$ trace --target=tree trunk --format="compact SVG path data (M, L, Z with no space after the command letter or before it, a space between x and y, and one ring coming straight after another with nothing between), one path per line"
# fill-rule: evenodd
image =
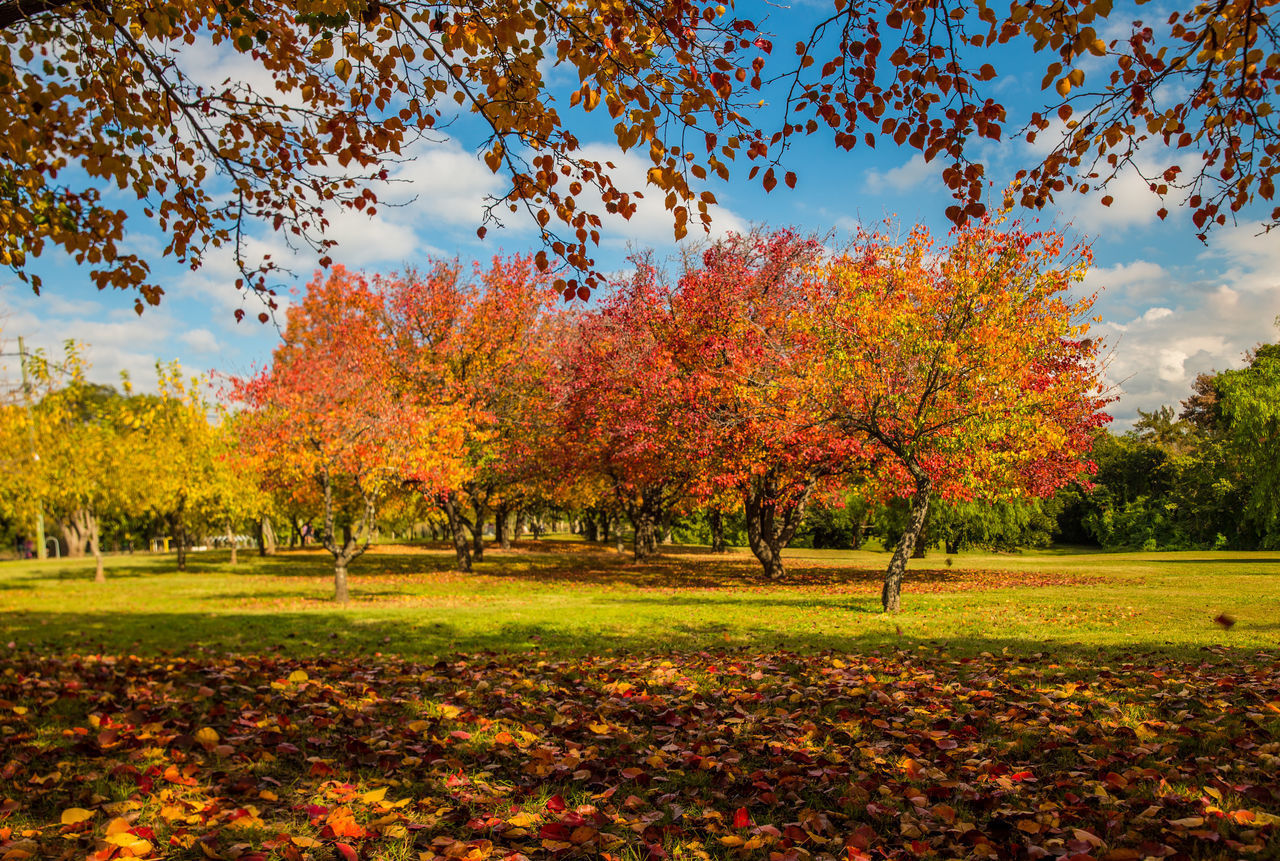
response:
M760 562L767 577L772 580L782 579L786 572L781 553L793 537L802 519L804 506L809 494L809 485L804 486L797 496L785 493L778 485L774 475L771 471L750 480L744 500L744 504L748 543L753 553Z
M179 515L174 521L174 538L176 546L177 558L177 570L181 572L185 572L187 559L186 546L186 536L185 523Z
M60 522L60 528L66 548L65 556L72 558L79 558L84 555L87 542L87 536L83 534L80 526L75 521L75 514L73 518Z
M346 562L339 559L335 561L334 578L335 586L334 601L340 603L349 603L350 598L349 594L348 577Z
M105 583L104 566L100 543L100 526L97 518L91 514L86 514L90 521L89 530L89 544L95 559L95 583Z
M669 545L673 543L673 526L674 514L669 510L663 512L661 520L661 543L664 545Z
M511 550L511 544L510 531L508 527L508 522L510 513L510 509L509 505L504 504L497 507L495 513L495 540L503 550Z
M723 553L727 552L724 537L724 532L723 515L721 511L718 507L714 507L710 510L709 517L709 522L711 533L711 552L716 553Z
M642 505L632 519L634 533L633 540L633 556L636 561L640 561L657 554L657 525L651 511Z
M516 512L512 531L514 540L520 540L524 533L526 513L522 508Z
M469 494L474 512L474 518L469 524L471 528L474 560L483 562L484 554L484 539L483 528L489 508L488 502L491 496L491 491L485 491L483 495L474 491Z
M238 550L231 526L231 522L228 520L225 526L225 536L228 542L230 549L230 565L234 566L238 564Z
M451 492L440 495L440 505L447 518L448 528L455 551L455 570L462 572L470 572L472 568L471 546L468 540L467 529L468 524L464 515L459 511L455 494Z
M599 534L597 522L595 518L594 512L587 512L582 521L583 527L582 533L586 541L594 543L599 540Z
M611 531L614 519L612 513L606 510L601 512L599 525L600 539L601 542L607 544L611 538Z
M264 515L257 520L257 543L260 556L274 555L277 551L277 539L270 516Z
M854 530L851 543L851 549L857 550L861 547L865 540L865 535L871 514L871 507L868 503L864 508L863 512Z
M887 570L882 591L882 607L885 612L900 612L900 600L901 586L907 563L914 550L915 544L924 527L927 518L932 487L931 480L921 467L912 460L905 463L916 481L916 490L912 497L908 523L896 547Z

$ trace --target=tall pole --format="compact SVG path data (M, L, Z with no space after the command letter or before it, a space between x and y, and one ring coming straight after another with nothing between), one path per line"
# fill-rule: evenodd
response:
M19 337L18 342L21 372L28 426L31 455L33 468L37 466L40 458L36 446L36 439L32 406L31 387L29 381L26 360L27 356L23 338ZM37 491L35 495L36 513L36 532L37 558L43 560L47 558L47 553L42 502Z

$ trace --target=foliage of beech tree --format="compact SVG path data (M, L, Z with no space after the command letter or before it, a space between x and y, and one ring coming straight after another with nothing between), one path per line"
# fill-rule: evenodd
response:
M270 481L296 486L311 481L320 497L322 516L321 542L334 558L335 601L349 601L347 566L367 549L373 533L378 500L408 472L420 477L448 475L452 471L449 415L433 406L425 406L391 385L381 344L382 297L362 277L337 266L329 274L315 277L301 301L290 307L285 342L274 351L271 365L252 378L232 380L234 397L248 409L240 421L241 441Z
M814 284L810 319L822 359L808 390L831 426L876 444L888 455L886 477L911 497L910 516L888 567L881 601L886 611L899 610L902 574L925 522L933 493L951 499L1049 495L1082 473L1094 430L1105 421L1096 360L1098 343L1086 337L1091 298L1075 300L1067 292L1082 277L1088 254L1084 248L1065 249L1062 236L983 221L953 232L949 245L939 248L922 228L899 240L877 235L861 235L848 253L830 262L826 281Z
M947 213L957 221L983 214L987 175L974 153L984 138L1049 136L1050 150L1009 195L1024 205L1043 208L1066 189L1102 189L1122 170L1143 168L1153 192L1186 203L1201 230L1229 221L1254 200L1272 201L1280 154L1274 109L1280 74L1273 0L1233 0L1176 7L1155 23L1107 0L997 5L983 0L835 1L807 38L777 56L756 24L709 0L671 0L662 4L512 0L468 4L356 0L193 4L185 2L143 8L117 3L5 0L0 15L0 260L39 289L31 262L53 246L89 265L97 286L139 290L138 309L164 292L150 275L150 262L123 246L126 212L101 192L108 185L136 198L169 240L162 254L198 267L212 248L229 246L252 288L265 289L270 262L247 260L244 239L258 224L283 232L293 242L328 250L324 228L334 207L372 211L389 167L461 115L484 128L483 160L509 182L485 212L486 225L523 209L536 221L550 250L589 273L601 223L588 202L600 197L604 211L631 214L637 190L615 187L610 166L585 156L570 116L599 109L611 115L616 143L648 154L647 183L672 213L676 236L705 219L714 195L697 187L711 173L726 179L735 167L771 189L779 182L780 161L794 136L828 130L845 150L886 140L912 147L936 164L958 201ZM1043 106L1019 117L997 99L995 79L1012 69L1020 76L1042 70ZM209 56L231 58L245 70L240 80L209 78ZM567 67L570 85L556 90L546 70ZM565 291L585 291L596 279L563 281ZM1263 217L1268 226L1280 220L1279 206ZM752 111L772 101L783 110Z
M659 300L670 306L670 324L663 330L678 367L691 383L677 390L688 399L678 406L697 426L703 449L697 496L712 501L711 528L722 514L717 498L728 488L744 507L748 544L769 578L778 580L786 571L780 554L802 523L805 507L812 494L855 470L862 455L861 443L822 424L808 409L811 403L804 395L815 341L802 326L806 300L803 282L818 270L821 243L784 230L773 233L730 237L709 247L699 264L683 274L672 296Z
M483 559L483 526L492 517L499 542L509 514L524 503L536 459L536 444L551 422L548 377L558 315L552 312L557 295L530 257L515 256L508 258L494 257L486 269L476 265L473 278L467 279L457 263L436 262L426 270L379 281L376 287L386 294L385 323L391 372L420 400L450 408L459 415L457 450L451 453L461 468L451 482L423 481L417 474L406 475L406 481L440 506L449 524L459 570L470 570L472 558Z

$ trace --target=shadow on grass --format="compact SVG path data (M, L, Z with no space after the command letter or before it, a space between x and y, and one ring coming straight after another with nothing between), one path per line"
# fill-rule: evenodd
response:
M8 641L17 649L47 653L166 655L227 654L355 657L379 654L416 660L435 659L461 654L540 652L566 656L612 653L669 654L674 652L744 650L828 651L857 654L882 649L943 650L957 656L1008 653L1034 659L1047 654L1054 660L1081 659L1101 664L1139 656L1178 659L1221 652L1248 656L1267 649L1142 643L1119 646L1040 641L1015 637L965 636L940 639L904 637L887 627L871 626L856 634L832 634L811 630L744 632L741 628L717 622L678 622L641 631L560 627L552 623L502 621L482 629L466 628L442 620L362 616L336 610L331 612L231 613L68 613L16 612L0 618L0 651ZM865 614L877 613L876 602L864 601L848 609Z

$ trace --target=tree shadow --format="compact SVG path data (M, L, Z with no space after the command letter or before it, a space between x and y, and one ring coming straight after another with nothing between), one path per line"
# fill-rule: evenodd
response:
M868 626L855 632L831 633L817 630L751 631L720 622L677 621L647 629L571 628L548 622L503 621L481 628L467 628L448 621L393 614L381 616L359 615L338 609L266 613L231 613L171 612L157 613L29 612L5 615L0 621L0 636L22 650L51 654L131 654L143 656L286 654L301 657L354 657L378 655L430 661L465 654L505 654L544 653L570 657L615 653L656 655L709 650L777 650L858 654L882 649L943 650L957 656L1007 653L1035 659L1051 654L1053 660L1081 659L1102 664L1141 657L1185 660L1189 652L1210 657L1216 653L1244 656L1271 653L1271 649L1218 645L1192 646L1150 642L1124 645L1100 645L985 635L926 638L904 636L885 626ZM872 613L867 607L855 606L851 610Z

